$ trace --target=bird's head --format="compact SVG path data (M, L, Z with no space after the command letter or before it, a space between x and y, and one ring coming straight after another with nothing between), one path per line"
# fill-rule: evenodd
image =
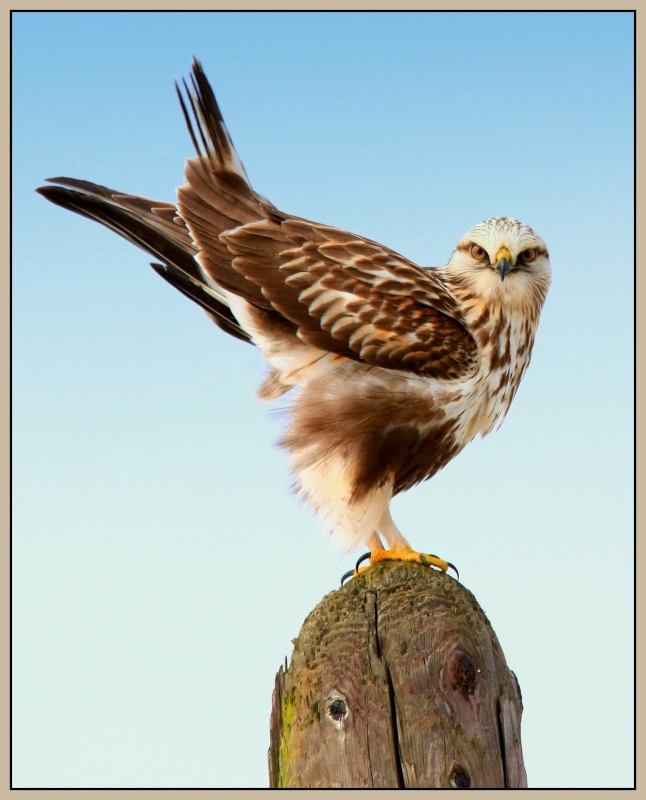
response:
M526 309L532 307L539 311L551 282L551 270L548 251L544 242L530 227L516 220L505 218L495 218L484 221L472 228L459 242L450 259L446 270L464 289L488 302L499 303L509 308Z

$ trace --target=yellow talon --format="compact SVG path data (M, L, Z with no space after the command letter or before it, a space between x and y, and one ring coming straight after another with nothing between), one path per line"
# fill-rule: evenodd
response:
M348 577L355 577L379 562L388 560L403 561L411 561L423 564L428 567L433 566L438 568L445 574L449 568L454 570L459 581L459 573L456 567L452 563L439 558L435 555L422 553L413 550L409 548L393 548L386 550L375 550L370 553L365 553L358 561L354 570L347 573L341 578L341 586ZM369 566L359 566L361 562L369 558Z
M435 556L418 552L410 549L400 548L394 548L387 550L376 550L371 553L370 562L371 565L387 560L412 561L434 566L445 572L449 569L450 563Z

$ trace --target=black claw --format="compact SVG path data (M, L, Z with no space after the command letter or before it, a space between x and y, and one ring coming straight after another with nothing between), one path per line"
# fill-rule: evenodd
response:
M356 576L360 565L371 557L371 553L367 552L360 557L356 562L355 569L347 572L342 576L340 584L342 587L347 579ZM447 562L448 568L453 570L455 572L457 580L459 580L459 571L451 562ZM421 562L426 566L430 568L431 564L425 559L425 554L421 553L419 554ZM427 554L433 558L440 558L433 554Z
M355 573L358 572L358 569L361 563L371 557L371 554L372 553L368 552L364 554L357 560L355 567Z
M341 581L341 586L343 586L346 579L356 576L358 573L358 569L361 563L367 559L371 558L371 553L367 552L360 557L356 563L355 569L347 572L342 576Z
M345 580L349 578L354 576L355 574L355 570L350 570L343 575L341 579L340 585L343 587Z
M451 563L447 562L449 568L454 571L456 575L459 581L459 573L457 568ZM424 554L420 553L420 559L424 565L429 566L429 565L424 556ZM436 554L426 554L433 558L439 558Z

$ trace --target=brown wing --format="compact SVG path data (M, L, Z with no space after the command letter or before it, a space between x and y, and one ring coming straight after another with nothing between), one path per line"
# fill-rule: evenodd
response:
M176 205L143 197L116 192L104 186L77 179L60 177L47 180L54 185L40 187L36 190L53 203L101 223L163 262L150 264L157 273L178 290L202 307L218 326L236 338L249 342L251 338L240 326L227 304L225 296L206 284L195 258L197 250L183 220L177 214Z
M435 271L421 269L394 252L377 243L343 231L284 214L252 190L232 143L210 86L197 60L193 66L193 91L186 87L202 146L198 142L186 106L182 103L198 156L186 162L186 185L178 189L178 209L200 251L196 258L212 281L266 311L270 320L278 315L296 327L298 337L308 344L376 366L444 378L456 378L472 374L477 367L477 349L454 300Z

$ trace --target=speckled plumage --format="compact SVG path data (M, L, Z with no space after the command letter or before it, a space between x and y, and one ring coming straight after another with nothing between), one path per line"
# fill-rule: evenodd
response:
M490 219L474 227L464 236L445 267L422 269L380 244L350 233L283 213L252 189L199 63L194 63L191 88L185 87L193 119L181 94L182 105L197 154L186 162L186 184L178 189L177 205L121 194L88 182L62 178L39 190L51 201L102 222L160 259L156 272L197 303L228 333L259 346L267 359L270 372L257 393L262 400L272 400L297 387L282 445L288 450L299 491L323 517L348 550L362 543L380 550L382 537L390 548L409 546L388 513L391 497L434 475L478 434L485 435L504 418L530 360L539 315L550 281L549 257L544 243L527 225L507 218Z

